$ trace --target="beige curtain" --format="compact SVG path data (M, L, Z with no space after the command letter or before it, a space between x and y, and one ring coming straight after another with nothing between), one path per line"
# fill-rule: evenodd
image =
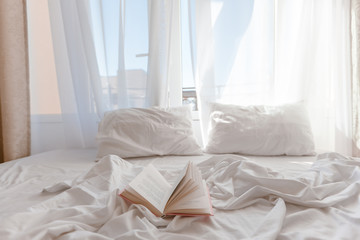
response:
M352 91L353 119L352 117L353 123L353 151L352 155L360 158L360 96L360 0L351 0L351 31L352 37L351 35L352 43L351 41L352 59Z
M29 75L28 60L27 37L26 8L26 0L1 0L0 3L0 161L4 162L29 155L30 153L30 116L29 93Z

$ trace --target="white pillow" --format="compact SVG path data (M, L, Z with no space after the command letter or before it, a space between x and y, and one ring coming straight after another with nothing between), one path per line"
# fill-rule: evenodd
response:
M205 151L209 153L238 153L252 155L314 155L314 144L312 132L308 118L307 112L303 104L291 104L280 106L241 106L213 103L210 108L211 112L208 142Z
M124 158L160 155L200 155L202 152L193 135L191 120L191 113L189 107L167 108L169 109L153 108L146 109L142 108L121 109L106 113L99 126L97 137L97 141L99 145L97 157L100 158L108 154L114 154Z

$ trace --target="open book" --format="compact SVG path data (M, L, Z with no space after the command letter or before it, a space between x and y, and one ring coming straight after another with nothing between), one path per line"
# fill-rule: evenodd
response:
M133 203L140 204L146 207L158 217L163 217L169 215L184 215L188 216L197 215L213 215L213 211L208 189L205 182L202 178L200 171L192 162L189 162L176 179L173 185L169 184L168 182L154 166L150 164L144 168L142 172L133 179L120 195L123 198Z

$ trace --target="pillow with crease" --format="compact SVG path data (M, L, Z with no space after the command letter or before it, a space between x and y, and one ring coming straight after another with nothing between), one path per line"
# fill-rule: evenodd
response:
M250 155L315 155L313 136L306 109L301 103L283 105L281 106L241 106L213 103L210 108L211 111L208 142L204 150L209 153L236 153Z
M137 108L123 109L107 112L100 123L97 136L98 148L97 158L100 158L106 155L111 154L117 155L123 158L163 155L201 155L202 151L200 147L197 143L193 134L190 108L186 106L182 107L166 108Z

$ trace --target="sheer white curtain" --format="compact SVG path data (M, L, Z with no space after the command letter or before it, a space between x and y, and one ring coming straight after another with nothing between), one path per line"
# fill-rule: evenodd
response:
M307 105L316 143L317 149L338 151L345 154L352 155L351 91L350 34L350 0L319 0L296 1L292 3L282 0L278 0L276 7L276 26L275 83L275 94L278 102L303 100Z
M191 5L193 14L191 19L195 33L196 41L193 60L196 64L195 74L205 141L209 114L208 103L214 101L225 103L246 105L255 104L280 104L303 101L307 105L315 139L317 149L336 151L351 155L351 110L350 91L351 87L350 70L350 51L349 0L314 0L294 1L276 0L234 1L212 0L201 0Z
M179 15L179 6L176 2L163 0L156 1L138 0L134 1L116 0L49 0L49 7L57 76L66 143L68 147L86 147L95 146L95 138L97 131L97 124L105 112L114 109L128 107L162 106L177 105L181 103L181 90L176 87L181 78L180 66ZM175 100L169 99L170 95L179 97Z
M271 90L273 70L273 22L274 6L273 1L268 0L262 1L244 1L201 0L189 3L192 13L191 18L195 34L196 44L194 48L195 75L203 137L203 142L206 144L208 118L209 114L208 104L215 101L224 103L243 104L261 104L268 101L271 94Z

